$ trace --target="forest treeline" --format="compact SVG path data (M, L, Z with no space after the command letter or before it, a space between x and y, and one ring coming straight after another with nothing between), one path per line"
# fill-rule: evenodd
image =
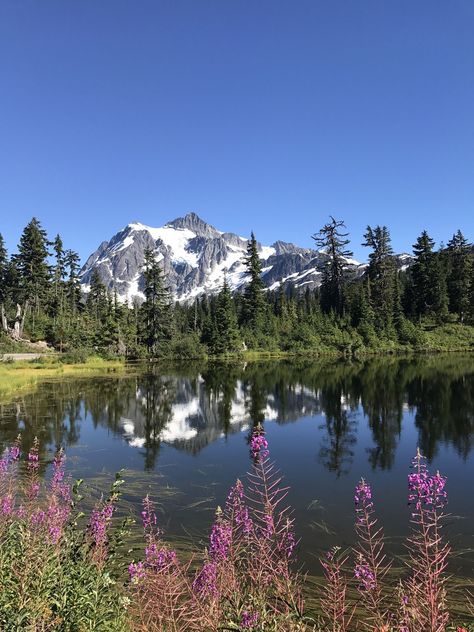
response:
M198 357L237 354L249 350L276 352L348 353L389 351L474 348L474 258L472 246L459 229L445 244L437 248L426 230L413 243L413 256L409 266L400 267L392 248L389 230L384 226L367 227L362 243L368 250L368 263L362 273L346 264L352 255L349 237L343 222L332 218L313 237L319 250L325 253L321 269L321 286L317 289L299 289L289 285L270 292L264 286L257 242L253 232L249 240L245 260L248 282L242 290L232 292L224 275L221 291L216 295L199 297L192 303L175 303L160 264L150 250L145 252L143 302L125 306L103 283L98 273L93 274L87 296L80 291L78 253L64 247L60 234L51 241L38 220L34 217L22 232L16 253L9 256L0 234L0 285L1 345L5 349L23 340L43 340L58 350L82 357L90 353L135 357L152 356Z

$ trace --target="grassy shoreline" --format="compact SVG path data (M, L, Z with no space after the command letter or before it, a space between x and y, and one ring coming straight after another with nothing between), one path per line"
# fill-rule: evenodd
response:
M3 397L15 391L34 387L39 382L45 379L63 378L68 377L104 375L125 372L126 366L124 359L107 360L95 356L88 358L84 363L62 363L59 357L55 356L50 358L45 357L38 361L26 361L0 362L0 396Z

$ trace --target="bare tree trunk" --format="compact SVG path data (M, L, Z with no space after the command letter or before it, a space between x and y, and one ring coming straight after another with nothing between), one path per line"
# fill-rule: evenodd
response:
M3 303L2 302L0 312L2 329L7 333L9 333L8 323Z
M28 308L28 302L26 300L22 310L21 305L17 303L17 310L13 330L11 336L16 340L22 340L24 326L26 315Z

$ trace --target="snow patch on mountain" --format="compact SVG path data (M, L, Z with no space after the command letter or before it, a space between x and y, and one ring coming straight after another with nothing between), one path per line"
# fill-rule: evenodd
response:
M216 294L222 287L225 275L232 291L242 288L248 281L245 262L247 240L233 233L220 231L208 224L193 212L159 227L152 227L136 221L129 224L107 241L102 242L99 247L87 260L80 273L82 289L86 294L89 290L92 274L96 271L109 290L117 295L120 301L130 303L144 300L144 281L143 274L144 256L147 249L154 250L157 261L161 262L167 282L177 301L188 301L205 294ZM291 284L295 287L314 288L320 286L321 272L327 259L326 253L277 240L272 246L258 245L262 266L262 279L268 290L276 290L282 285ZM347 265L356 275L362 272L363 266L353 259L347 259Z

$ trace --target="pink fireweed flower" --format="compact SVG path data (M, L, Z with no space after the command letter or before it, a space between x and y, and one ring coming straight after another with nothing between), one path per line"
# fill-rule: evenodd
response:
M142 561L135 563L130 563L128 567L129 576L132 583L136 584L145 578L145 567Z
M44 524L44 523L46 519L46 512L42 510L39 510L32 513L30 519L30 524L33 526L38 526Z
M356 487L354 499L356 508L361 505L366 506L372 505L372 493L370 485L362 478Z
M103 546L107 543L107 530L112 518L114 507L113 503L109 501L101 510L97 508L92 511L89 526L89 532L97 548Z
M2 498L0 502L0 511L2 515L7 516L12 515L14 507L14 499L12 494L8 494Z
M365 519L364 516L373 511L372 491L370 485L362 478L358 484L356 485L354 498L356 514L356 525L362 525Z
M151 545L145 548L145 554L146 566L156 571L159 571L169 566L175 562L177 558L176 552L174 550L170 550L163 547L159 547L153 543Z
M146 534L150 536L159 534L159 530L157 526L157 520L154 503L151 500L148 495L142 500L143 509L141 513L143 528Z
M295 535L292 529L292 524L288 520L286 528L284 533L283 540L283 549L287 557L290 558L292 557L294 550L296 546L296 540Z
M265 437L263 429L259 425L254 431L251 438L250 445L250 450L252 458L257 462L258 462L260 458L264 459L269 456L268 443Z
M238 528L240 528L245 535L249 535L252 531L253 527L253 522L249 515L249 510L244 501L244 490L242 482L238 479L235 484L230 490L226 502L226 514L233 517L233 521Z
M40 484L38 481L34 480L29 486L27 492L27 496L29 499L31 501L35 500L38 496L40 488Z
M1 459L0 460L0 476L1 476L7 473L11 465L19 459L20 454L20 450L19 445L15 444L13 446L5 449Z
M34 443L28 455L28 470L31 472L36 472L39 468L39 456L38 443L36 438Z
M361 555L358 562L355 567L354 573L355 577L359 582L359 589L362 590L368 590L366 591L374 590L376 586L375 578L374 574L367 563Z
M56 492L60 487L63 481L65 473L64 471L65 457L64 453L61 448L56 455L53 462L53 475L51 481L51 488L53 492Z
M258 624L259 618L259 612L252 612L245 610L242 614L240 625L242 629L250 630L254 628Z
M211 529L209 555L213 561L222 561L227 559L228 554L232 539L232 529L231 525L221 518L219 513L217 519Z
M263 529L263 536L266 538L270 538L274 535L275 531L274 519L272 514L265 514L263 518L264 520L265 525Z
M430 506L433 508L443 508L447 501L447 494L445 487L447 479L438 472L434 475L430 475L425 464L424 459L419 452L418 452L412 463L413 473L408 474L408 484L409 492L408 499L409 503L415 502L416 509L420 511L423 506Z
M70 514L70 507L66 506L62 506L55 504L50 504L46 513L46 523L50 539L55 544L57 544L63 532L63 529L69 518Z
M215 562L209 561L204 564L203 567L193 582L193 591L201 597L215 597L218 595L217 582L217 566Z

